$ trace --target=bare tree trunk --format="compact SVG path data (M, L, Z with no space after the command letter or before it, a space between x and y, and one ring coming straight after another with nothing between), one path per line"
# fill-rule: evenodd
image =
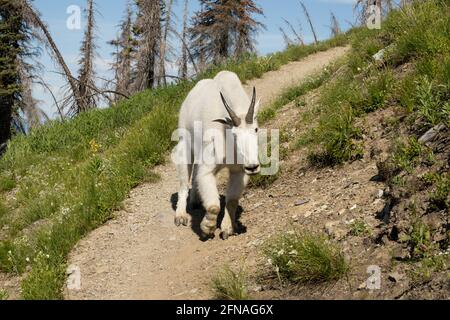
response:
M332 37L334 37L338 36L341 32L340 26L338 21L336 17L332 11L331 13L331 26L330 24L331 33Z
M279 29L281 33L283 36L283 38L287 47L288 47L294 44L293 43L292 39L290 39L290 37L286 34L285 30L281 27L279 27Z
M188 52L187 41L188 25L187 27L188 21L187 23L188 17L188 8L189 0L185 0L184 5L183 23L182 40L182 55L181 60L180 75L182 79L186 80L188 77Z
M293 25L287 20L283 18L284 21L291 30L297 40L298 44L303 45L304 45L304 41L303 38L300 33L296 31ZM284 30L283 31L284 33Z
M172 14L173 0L167 0L168 4L166 14L166 18L164 30L160 46L160 57L159 66L160 76L157 83L161 84L161 82L165 85L167 85L166 76L165 78L166 72L165 68L166 54L168 37L171 26L171 18Z
M310 16L308 11L306 7L302 1L300 1L300 3L303 9L305 16L306 16L310 26L316 44L318 43L318 39Z
M90 87L94 86L95 83L93 78L94 74L93 66L94 52L94 4L93 0L88 0L88 6L87 27L81 50L82 57L80 61L81 66L78 85L81 99L81 103L75 106L74 113L77 114L96 107L96 102L92 94L92 90Z
M137 66L137 71L134 83L134 91L141 91L149 88L153 88L156 79L155 68L157 64L157 56L159 52L157 48L161 40L161 24L160 20L161 16L161 12L160 1L152 0L142 0L137 2L139 11L138 12L138 17L135 24L135 32L138 37Z

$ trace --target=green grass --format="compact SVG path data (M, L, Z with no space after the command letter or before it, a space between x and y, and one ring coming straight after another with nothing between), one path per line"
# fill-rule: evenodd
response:
M370 235L370 231L369 227L363 220L359 219L354 221L350 224L350 234L354 236L365 236Z
M383 23L381 30L369 30L365 28L354 29L350 33L352 48L347 62L348 68L342 71L337 79L326 85L317 104L314 116L319 124L299 139L297 146L307 146L309 150L309 157L311 164L319 166L330 166L359 158L362 152L358 141L362 132L354 123L357 118L374 111L398 103L411 113L412 121L419 120L421 131L439 123L450 125L450 74L449 70L450 60L448 53L450 49L450 15L442 13L449 12L449 3L444 1L421 1L403 10L394 10ZM373 62L372 56L382 48L387 48L384 63L380 65ZM399 65L408 64L407 72L403 73L399 69Z
M0 301L5 300L7 300L9 296L7 292L1 289L0 290Z
M131 188L144 181L155 181L159 178L150 171L153 167L164 162L167 153L172 147L171 135L176 126L178 109L188 92L195 85L194 81L142 92L107 109L95 110L82 114L68 121L51 121L27 135L18 135L13 138L5 155L0 161L0 193L15 190L14 198L2 199L0 209L0 226L6 233L0 242L0 271L21 275L28 270L22 282L22 297L28 299L61 299L65 276L66 258L73 246L89 232L113 217L114 210L119 208ZM265 57L248 56L238 61L230 61L210 69L197 79L209 78L224 69L236 72L243 81L258 77L266 72L277 69L282 65L302 58L310 54L347 43L347 35L311 46L290 47L285 51Z
M280 277L295 283L318 283L335 280L339 279L346 275L349 270L349 266L344 257L339 247L323 237L318 235L303 233L296 233L292 234L285 234L273 239L269 239L266 244L264 251L266 256L270 259L271 263Z
M249 300L248 289L248 281L247 276L243 268L241 268L237 271L233 271L229 266L225 266L222 271L217 274L212 280L210 285L214 293L216 299L221 300Z
M432 279L433 274L444 271L448 271L450 267L449 262L449 258L448 253L441 255L435 255L431 257L425 258L412 267L413 268L409 273L412 280L412 284L417 286L429 281ZM446 276L449 277L449 274Z
M430 206L432 210L450 210L450 173L446 173L436 174L435 186L434 190L430 193Z

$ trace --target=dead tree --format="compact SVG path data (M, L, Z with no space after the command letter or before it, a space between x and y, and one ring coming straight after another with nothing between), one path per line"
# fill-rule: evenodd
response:
M341 34L341 29L338 21L336 17L332 11L331 14L331 22L330 26L331 32L331 36L334 37L339 36L337 35Z
M184 3L183 21L182 40L182 51L180 63L180 73L179 71L180 76L183 80L187 80L188 76L188 52L189 48L187 47L188 27L188 15L189 11L188 10L189 0L185 0Z
M285 23L289 28L295 37L296 41L293 42L293 44L295 43L300 45L304 45L304 41L303 37L301 33L301 29L298 31L296 30L292 24L287 20L283 18L283 20ZM286 35L285 33L284 35ZM284 33L284 30L283 31Z
M73 76L57 46L52 37L46 24L41 20L40 15L30 4L27 0L21 0L23 15L27 21L34 29L41 43L43 43L48 49L52 57L55 61L62 71L61 73L69 85L70 93L67 99L72 101L77 109L81 109L81 98L77 81Z
M80 101L71 108L73 113L76 114L83 112L96 107L96 102L93 87L95 87L93 62L95 55L94 30L95 25L94 8L94 0L88 0L87 15L87 25L81 49L81 58L79 62L80 66L78 82L78 86L80 95Z
M279 27L279 29L283 37L285 43L287 47L288 47L294 44L294 41L290 38L282 27Z
M166 70L165 66L166 60L166 53L168 45L168 39L169 33L171 29L171 22L172 14L173 0L167 0L167 8L165 11L165 19L164 24L165 22L163 33L161 38L159 60L159 71L158 84L167 85L166 78Z
M303 9L305 15L307 19L311 29L314 39L314 40L317 45L318 41L318 40L316 32L310 16L308 11L306 7L302 1L300 1L300 3Z
M131 87L132 81L132 68L134 49L132 12L130 4L128 4L124 20L120 23L120 34L117 39L110 41L109 44L114 46L117 50L114 54L115 60L112 66L115 74L115 90L124 94L129 95L132 93ZM115 101L120 100L123 96L116 94L115 97Z
M159 52L158 48L161 40L161 8L162 2L155 0L139 0L137 3L138 12L137 13L137 18L133 29L137 40L137 51L136 56L137 64L137 68L133 86L134 91L141 91L149 88L153 88L156 80L156 73L155 73Z

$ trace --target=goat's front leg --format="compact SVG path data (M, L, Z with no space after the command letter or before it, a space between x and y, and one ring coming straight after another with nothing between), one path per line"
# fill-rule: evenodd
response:
M189 216L186 211L188 194L189 190L189 182L192 170L192 165L180 164L177 165L177 169L179 177L180 188L179 189L177 206L175 216L175 225L178 226L182 225L187 226L189 222Z
M230 172L230 179L227 190L226 200L226 204L224 218L221 224L221 235L224 240L233 235L237 232L236 212L239 204L239 200L242 196L244 189L248 182L248 176L243 172Z
M220 198L219 193L217 187L217 183L215 175L216 171L216 167L207 165L199 165L196 179L197 178L196 182L198 186L198 190L204 207L206 210L206 214L200 225L201 231L205 237L212 237L214 233L217 228L217 219L220 212Z

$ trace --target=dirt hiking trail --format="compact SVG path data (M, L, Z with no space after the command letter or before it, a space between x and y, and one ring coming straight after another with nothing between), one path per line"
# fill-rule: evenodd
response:
M208 286L213 275L226 264L243 264L250 269L261 263L258 247L269 233L286 226L274 224L273 208L264 207L267 196L266 191L254 189L247 191L240 203L244 211L239 221L246 227L246 232L224 241L217 236L212 240L202 242L195 231L201 219L201 212L193 212L193 227L174 227L174 205L178 188L176 170L169 160L166 165L158 167L154 170L161 176L160 182L143 184L133 190L123 205L123 210L116 213L116 217L81 240L73 250L69 258L69 266L80 268L81 288L75 289L65 289L65 299L212 299L212 293ZM256 86L263 108L267 106L286 88L296 84L322 69L346 53L348 48L339 47L311 55L300 61L288 64L275 71L266 73L262 78L249 81L246 86L249 92L253 86ZM318 199L322 197L318 183L310 185L306 179L303 184L279 186L278 202L283 203L283 196L298 197L302 189L310 192L312 187L316 189ZM279 124L286 116L281 116L273 126ZM291 217L293 212L286 211L281 213ZM284 206L272 201L271 206ZM355 176L361 176L361 171L355 171Z

